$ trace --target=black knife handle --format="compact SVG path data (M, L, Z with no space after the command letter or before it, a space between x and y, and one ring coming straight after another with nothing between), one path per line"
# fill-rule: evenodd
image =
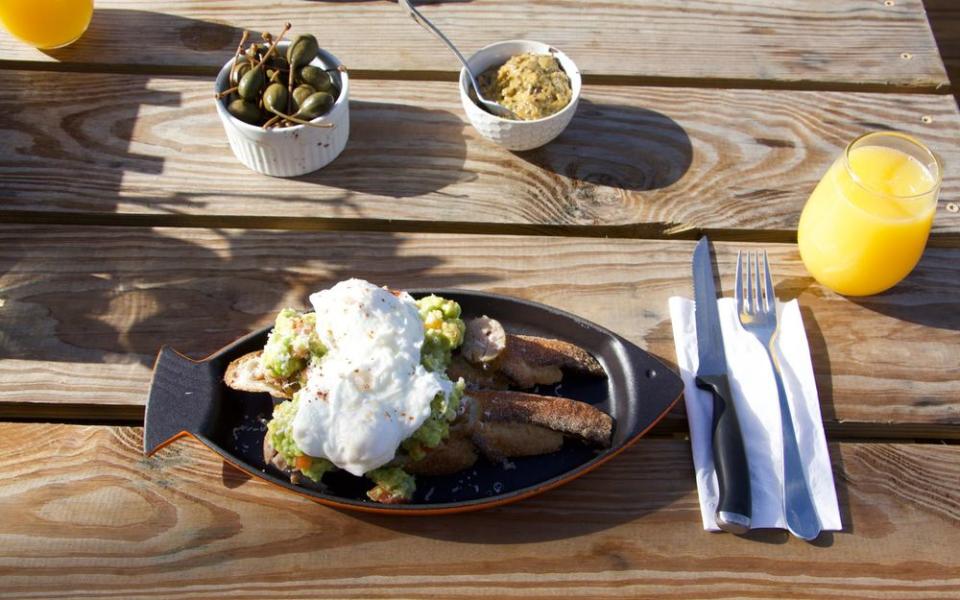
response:
M751 497L750 478L743 439L726 375L696 377L696 383L699 388L709 390L713 397L713 436L712 441L714 460L719 489L719 499L716 517L718 525L721 529L737 534L745 533L750 528L751 516Z

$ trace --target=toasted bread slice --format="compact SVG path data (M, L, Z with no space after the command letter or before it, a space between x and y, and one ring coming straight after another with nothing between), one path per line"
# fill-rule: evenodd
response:
M229 364L225 372L223 379L227 386L235 390L258 393L268 393L277 398L287 399L292 397L293 390L286 390L266 379L260 361L261 351L255 351L242 356Z
M537 425L526 423L503 421L488 421L478 423L473 435L473 441L490 460L500 460L504 458L541 455L557 451L562 447L564 437L562 433Z
M460 378L464 379L468 390L506 390L509 386L509 382L505 376L493 369L487 369L471 364L461 356L454 356L446 372L451 381L456 381Z
M451 436L436 448L430 450L423 459L416 461L408 460L401 466L409 473L414 475L435 476L453 474L473 466L479 456L470 438L468 431L464 430L457 434L451 433Z
M613 429L613 420L610 416L589 404L569 399L509 391L472 391L469 396L479 405L481 422L499 422L503 421L538 425L556 431L577 436L590 443L603 447L610 447Z
M561 368L582 374L601 377L606 376L603 368L597 360L585 350L571 343L559 340L525 335L508 334L505 348L498 360L499 369L519 387L530 388L538 384L551 384L559 382L563 376Z
M500 389L499 385L488 385L495 372L501 373L518 387L526 389L539 384L553 384L562 380L564 369L583 374L602 377L606 374L599 362L585 350L574 344L560 340L516 334L507 334L498 320L485 316L468 320L463 344L460 350L461 363L451 366L457 371L462 372L465 380L475 389Z

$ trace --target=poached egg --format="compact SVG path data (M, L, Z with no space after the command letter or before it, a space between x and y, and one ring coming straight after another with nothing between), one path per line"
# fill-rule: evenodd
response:
M424 334L424 326L413 298L405 292L396 294L361 279L351 279L309 296L316 314L316 331L327 352L320 360L308 367L306 383L300 392L299 409L293 421L292 434L297 446L308 455L325 458L353 475L359 476L392 461L401 442L412 435L431 414L431 402L438 393L449 394L454 386L444 374L428 372L420 363Z

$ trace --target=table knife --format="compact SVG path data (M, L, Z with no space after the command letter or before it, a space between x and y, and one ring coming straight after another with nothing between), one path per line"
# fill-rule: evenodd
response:
M738 534L748 532L751 521L751 496L749 472L743 440L730 389L711 262L709 243L706 237L701 237L694 251L693 264L696 329L699 359L696 381L697 387L711 392L713 400L712 445L719 490L719 500L716 513L717 524L723 530Z

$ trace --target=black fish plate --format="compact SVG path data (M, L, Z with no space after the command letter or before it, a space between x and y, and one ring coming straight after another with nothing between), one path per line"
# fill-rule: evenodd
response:
M342 472L328 473L320 484L292 485L284 474L264 462L261 446L274 401L268 394L240 392L227 388L222 379L227 365L236 358L263 347L270 328L247 335L201 361L192 361L166 346L158 353L145 414L144 453L150 455L184 434L192 436L242 471L321 503L345 509L407 515L448 513L482 509L513 502L564 484L592 470L630 446L670 411L682 394L683 385L678 375L644 350L608 330L570 314L545 305L494 294L460 290L410 290L414 298L433 293L459 302L465 319L485 315L498 319L509 332L561 339L579 345L595 356L606 370L607 378L580 377L567 374L562 383L532 391L546 395L556 395L591 403L612 416L615 423L611 448L599 450L569 439L557 453L493 463L482 458L471 468L451 476L433 477L417 476L417 491L411 504L383 506L365 498L371 482Z

